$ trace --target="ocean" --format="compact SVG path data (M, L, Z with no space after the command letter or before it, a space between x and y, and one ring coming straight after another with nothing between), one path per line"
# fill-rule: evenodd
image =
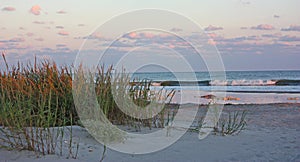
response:
M140 80L145 79L151 80L156 86L165 88L166 89L174 89L178 91L189 91L192 99L198 96L192 96L195 91L206 92L203 94L208 94L213 91L215 93L222 92L226 92L227 96L235 96L240 99L237 101L230 101L231 104L237 103L241 104L250 103L276 103L299 102L300 94L300 71L227 71L225 74L226 79L220 80L210 78L218 78L218 73L216 72L211 74L217 76L210 76L210 73L206 72L185 73L183 72L176 73L168 72L139 72L132 74L131 78ZM197 80L193 79L193 73ZM190 100L188 101L192 102L194 101Z

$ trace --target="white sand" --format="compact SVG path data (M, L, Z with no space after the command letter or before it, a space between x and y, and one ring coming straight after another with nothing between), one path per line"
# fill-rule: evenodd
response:
M300 104L270 104L266 105L227 105L224 109L224 114L233 110L249 110L248 117L248 127L237 136L221 136L212 134L203 140L198 139L198 134L194 132L188 132L174 144L164 150L149 154L141 155L133 155L121 153L115 151L109 150L106 154L104 161L142 161L144 162L151 161L236 161L300 161ZM101 156L103 147L98 143L82 128L75 127L74 138L80 137L78 159L66 159L66 155L61 156L55 155L48 155L37 158L37 154L27 151L8 151L4 149L0 149L0 161L46 161L99 161Z

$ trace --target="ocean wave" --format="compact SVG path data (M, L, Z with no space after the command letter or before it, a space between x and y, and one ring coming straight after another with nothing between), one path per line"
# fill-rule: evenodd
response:
M283 79L281 80L225 80L227 81L221 80L217 80L209 81L211 80L199 81L154 81L153 85L158 86L300 86L300 80L293 80Z

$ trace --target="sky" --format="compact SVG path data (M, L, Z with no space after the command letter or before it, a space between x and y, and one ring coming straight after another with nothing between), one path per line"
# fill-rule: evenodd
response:
M300 0L177 0L153 0L149 1L133 0L121 0L117 1L107 0L92 0L88 1L76 0L47 1L33 0L22 1L18 0L0 0L0 51L4 53L9 63L14 64L19 61L25 64L36 57L41 60L49 59L61 64L70 65L74 63L77 54L86 40L97 42L99 46L95 47L85 47L85 51L92 51L96 53L113 40L108 33L94 32L101 24L109 21L116 16L130 11L147 8L152 8L172 11L184 16L198 24L204 33L209 36L208 44L216 47L220 54L226 70L300 70ZM120 58L125 51L137 46L139 47L153 42L181 52L195 70L201 71L205 65L201 59L193 53L187 45L172 34L155 31L128 31L119 40L115 42L106 56L106 64L113 63ZM202 39L193 35L200 31L185 31L180 28L182 21L177 24L168 28L175 33L183 32L192 39ZM140 50L141 58L145 60L154 52L163 54L166 50L158 52L157 48L149 48ZM111 31L120 29L128 23L134 24L134 21L122 23ZM4 68L4 61L0 58L0 68ZM165 54L166 58L176 56L169 54Z

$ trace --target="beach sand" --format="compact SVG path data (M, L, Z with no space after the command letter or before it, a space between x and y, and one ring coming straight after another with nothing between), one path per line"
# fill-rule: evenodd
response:
M247 104L243 105L224 105L223 115L235 110L239 111L248 110L246 130L243 130L240 134L232 136L231 135L225 136L211 134L206 138L202 140L198 140L198 132L189 131L174 144L161 151L143 155L134 155L121 153L108 149L104 161L144 161L142 162L152 161L229 161L300 161L300 104L264 104L260 105L252 104ZM79 141L78 159L66 159L67 155L60 156L56 155L50 155L42 156L32 152L23 150L19 151L13 150L9 151L3 148L0 149L0 161L44 161L59 161L63 162L72 161L99 161L104 147L95 140L81 127L75 126L73 135L75 141ZM206 106L200 106L200 111L205 112ZM189 106L189 104L183 106Z

